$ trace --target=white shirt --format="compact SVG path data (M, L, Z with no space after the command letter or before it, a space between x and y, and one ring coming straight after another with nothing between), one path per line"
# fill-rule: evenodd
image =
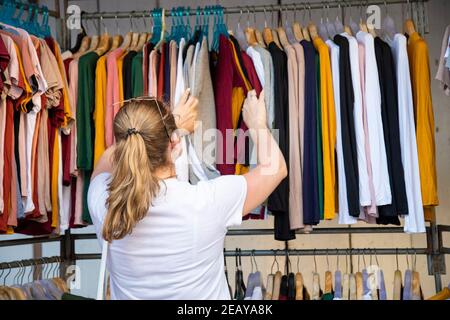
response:
M154 199L148 213L134 228L132 233L119 240L114 240L109 247L107 267L111 275L111 299L192 299L196 300L217 299L231 299L225 276L223 250L224 240L228 227L242 223L242 213L247 191L246 179L242 176L223 176L209 181L200 181L196 186L173 178L164 180L161 184L160 195ZM107 185L111 176L107 173L103 173L92 179L88 193L88 205L98 238L102 239L102 227L104 218L107 212L106 201L109 194Z
M392 198L389 177L383 126L381 112L381 94L377 64L375 53L374 39L372 35L361 30L356 36L359 43L363 45L365 49L365 103L367 114L368 137L370 152L370 159L366 159L370 162L372 170L372 177L375 194L375 201L377 206L392 204Z
M342 138L340 104L340 83L339 60L339 47L331 40L327 40L326 43L330 49L330 56L331 62L334 97L336 120L336 148L338 172L338 186L339 184L338 193L339 215L339 224L353 224L357 223L357 218L350 216L348 206L346 182Z
M400 138L402 162L404 170L405 183L408 206L408 215L405 215L404 231L408 233L418 233L425 232L425 224L422 200L416 138L412 92L407 47L407 41L405 36L401 34L396 34L393 41L387 40L391 47L393 55L396 70L399 111L399 118Z
M262 87L264 87L265 84L264 69L260 53L257 51L251 46L249 46L246 51L246 52L252 60L259 80Z
M357 156L359 179L359 188L360 206L370 206L371 200L369 185L369 178L367 170L367 161L365 151L365 136L363 124L362 95L360 87L359 55L358 43L354 37L350 36L345 32L341 35L344 36L348 39L349 45L349 52L351 68L351 72L354 95L354 108L353 112L354 118L356 142L357 146Z

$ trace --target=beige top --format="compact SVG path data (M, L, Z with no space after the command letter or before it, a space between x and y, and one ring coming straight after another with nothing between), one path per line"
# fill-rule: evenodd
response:
M177 59L178 51L176 42L173 39L169 44L170 67L170 104L172 111L174 107L175 88L176 86L177 66Z
M448 48L450 39L450 24L446 29L444 34L440 58L438 69L435 79L440 81L441 82L441 86L447 96L450 96L450 70L446 67L445 62L445 54ZM446 58L450 60L450 57Z

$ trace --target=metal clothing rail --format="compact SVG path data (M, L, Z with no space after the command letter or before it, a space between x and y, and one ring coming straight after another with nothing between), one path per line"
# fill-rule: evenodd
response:
M28 10L30 7L31 5L33 8L37 7L38 14L39 13L43 13L44 11L44 10L43 6L35 5L37 4L21 3L17 3L16 7L18 8L21 6L23 6L24 10ZM60 17L59 12L56 12L58 11L47 9L49 16L51 16L55 18L59 18ZM6 1L0 1L0 5L4 5L2 4Z
M400 254L398 255L411 254L419 254L424 255L429 254L429 250L425 248L417 248L413 249L403 248L372 248L368 249L360 248L354 248L350 249L281 249L257 250L242 250L238 252L234 250L228 250L224 251L224 256L286 256L286 252L290 256L318 256L329 255L333 256L340 255L368 255L372 254L381 255L393 255Z
M45 257L33 259L27 259L8 262L4 262L0 263L0 270L16 268L21 268L30 266L34 266L46 264L59 263L64 262L64 260L59 256L53 256L51 257Z
M313 10L331 8L360 7L360 6L379 5L410 4L427 2L429 0L368 0L364 1L358 0L348 0L344 1L332 1L313 3L312 4L306 1L302 1L298 3L275 4L259 5L248 5L224 7L224 14L242 14L248 11L252 13L270 12L277 11L291 11L296 10L300 12L302 10ZM149 16L150 13L148 9L144 11L128 11L106 12L97 12L93 13L85 12L82 13L82 19L114 19L136 17L140 18ZM196 15L196 8L191 8L188 15ZM165 15L170 16L170 10L166 10Z

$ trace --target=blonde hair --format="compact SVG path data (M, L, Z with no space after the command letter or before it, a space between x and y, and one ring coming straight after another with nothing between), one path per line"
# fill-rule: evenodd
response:
M159 191L159 180L155 175L155 170L169 165L170 161L167 152L171 134L176 128L173 116L163 104L154 100L135 100L125 104L116 115L114 122L114 133L116 144L112 160L113 164L112 179L109 185L109 196L107 200L108 211L103 226L103 238L109 242L113 240L120 239L131 233L136 224L146 216L152 201Z

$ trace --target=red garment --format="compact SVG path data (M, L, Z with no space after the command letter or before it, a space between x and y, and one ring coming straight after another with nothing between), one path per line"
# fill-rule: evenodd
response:
M159 67L158 71L157 86L157 96L159 100L162 100L164 95L164 76L165 58L165 54L166 46L164 42L161 45L161 49Z
M63 61L66 74L66 77L68 82L70 81L69 74L69 70L70 62L74 59L72 58L68 58L64 60Z
M10 57L7 49L2 38L0 36L0 73L1 71L0 80L0 92L2 91L4 86L3 81L5 79L3 74L9 63Z
M5 233L7 230L7 223L11 207L12 174L13 149L14 137L14 109L12 101L8 96L6 99L6 123L5 127L4 148L4 172L3 183L4 195L3 193L4 201L4 210L0 217L0 232Z
M217 168L222 175L231 175L235 174L235 161L233 152L228 152L234 149L234 132L232 122L232 96L233 88L241 87L245 93L247 92L245 84L237 67L233 54L232 47L229 41L225 36L221 35L219 39L219 48L218 59L214 74L214 91L216 111L216 120L217 130L219 130L223 138L223 144L217 146Z

